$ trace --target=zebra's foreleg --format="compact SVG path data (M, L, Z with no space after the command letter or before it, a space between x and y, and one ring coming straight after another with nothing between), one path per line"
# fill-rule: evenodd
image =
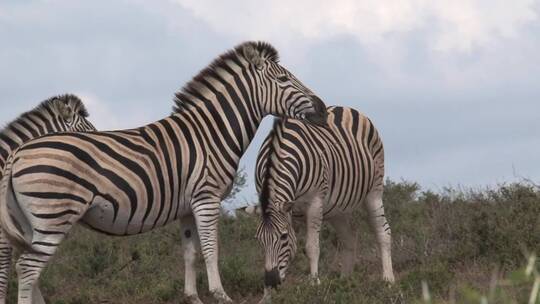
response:
M373 190L367 195L365 207L367 210L371 229L376 234L376 238L382 263L383 273L383 280L393 283L395 280L392 267L391 248L391 232L390 227L386 218L382 198L382 190Z
M355 262L355 234L351 228L351 224L349 216L336 216L329 220L332 225L335 229L339 239L340 255L340 271L342 276L347 276L351 274L354 268Z
M309 206L306 213L306 253L308 257L310 264L310 275L316 284L321 284L318 276L318 265L320 253L319 236L321 228L323 215L322 200L319 198L317 196Z
M180 220L182 233L182 246L184 251L185 271L185 284L184 293L189 303L194 304L202 304L202 302L199 298L196 285L196 275L195 264L199 247L199 242L197 229L194 217L191 215L184 217Z
M5 304L6 300L9 282L9 279L11 268L12 246L11 245L5 236L2 230L0 228L0 304Z
M215 299L220 303L232 303L231 298L225 293L221 280L218 265L218 258L219 254L218 245L218 222L220 214L220 199L215 199L214 201L197 204L194 204L195 207L193 212L197 226L201 248L205 261L207 271L209 290Z

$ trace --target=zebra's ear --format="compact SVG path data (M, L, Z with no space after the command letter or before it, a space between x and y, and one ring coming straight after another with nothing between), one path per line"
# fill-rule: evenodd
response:
M57 110L59 115L65 120L67 121L71 121L75 113L74 114L74 109L64 101L58 98L57 97L54 101Z
M286 213L290 213L292 211L294 204L293 202L287 202L283 204L282 210Z
M258 70L262 70L264 66L264 62L265 60L261 53L261 51L257 49L254 45L250 44L247 44L243 46L242 51L244 56L249 63L255 66Z

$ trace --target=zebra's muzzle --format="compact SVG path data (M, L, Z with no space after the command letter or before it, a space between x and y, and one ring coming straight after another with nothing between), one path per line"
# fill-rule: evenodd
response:
M280 275L278 270L277 268L273 268L271 271L266 271L265 274L265 286L275 288L281 283Z
M306 119L311 123L318 125L326 125L327 123L327 113L326 106L322 100L317 96L315 95L311 95L310 97L313 103L314 112L306 115Z

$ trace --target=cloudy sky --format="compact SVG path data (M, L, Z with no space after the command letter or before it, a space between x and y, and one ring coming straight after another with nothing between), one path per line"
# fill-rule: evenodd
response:
M280 51L281 62L328 103L351 106L367 114L380 130L385 143L387 175L392 178L417 181L425 188L440 189L447 185L484 186L524 178L540 181L540 0L458 0L448 1L414 0L387 1L373 0L295 0L256 1L158 0L31 1L1 0L0 5L0 123L4 124L49 96L65 92L72 92L81 96L89 108L92 120L100 130L137 127L164 117L171 112L173 93L220 53L245 40L268 40ZM266 120L242 163L251 177L258 148L271 123ZM254 191L250 177L250 186L242 192L241 199L252 199Z

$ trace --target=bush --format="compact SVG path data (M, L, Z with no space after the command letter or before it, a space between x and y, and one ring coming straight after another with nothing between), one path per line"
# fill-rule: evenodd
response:
M388 180L385 187L384 202L393 237L393 258L397 283L390 287L380 280L381 265L376 250L375 240L366 222L366 213L358 209L356 216L357 264L353 274L347 278L340 278L338 272L337 236L329 225L324 225L321 236L320 286L313 286L308 279L308 259L303 253L303 232L299 233L299 251L284 285L273 294L274 303L422 303L422 281L427 286L433 303L444 303L450 299L456 299L457 303L479 303L481 297L490 297L490 303L528 302L534 277L514 281L514 270L523 266L525 258L532 252L540 252L540 189L527 183L506 184L493 189L475 190L445 189L441 192L423 191L418 184L404 181L396 182ZM48 303L66 304L85 303L124 303L134 304L159 303L182 303L184 276L179 224L172 225L141 235L123 238L104 236L80 227L74 229L42 276L40 284ZM263 261L262 250L254 239L258 219L241 215L236 219L221 219L220 224L220 267L224 287L232 298L241 303L257 303L263 293ZM204 302L212 303L207 287L205 263L200 258L197 264L199 294ZM16 302L16 281L12 279L10 286L9 302ZM496 288L492 287L494 281L499 282Z

